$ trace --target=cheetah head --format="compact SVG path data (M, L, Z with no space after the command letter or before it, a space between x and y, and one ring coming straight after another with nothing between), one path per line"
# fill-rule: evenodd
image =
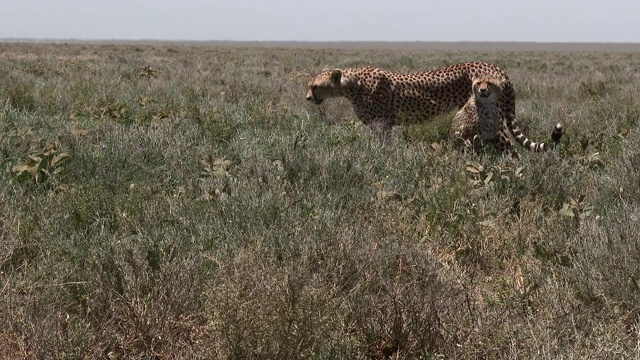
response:
M333 70L324 70L319 74L309 81L306 99L316 104L320 104L324 100L328 98L344 96L346 90L348 90L355 82L343 75L343 71L339 69Z
M482 76L474 79L472 86L473 92L476 99L483 101L496 101L501 94L504 86L503 80L490 76Z

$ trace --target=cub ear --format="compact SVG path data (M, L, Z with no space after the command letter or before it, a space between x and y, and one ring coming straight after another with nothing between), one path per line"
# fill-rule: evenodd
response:
M340 83L342 76L342 70L338 69L336 69L331 72L331 76L330 76L333 83L336 84Z

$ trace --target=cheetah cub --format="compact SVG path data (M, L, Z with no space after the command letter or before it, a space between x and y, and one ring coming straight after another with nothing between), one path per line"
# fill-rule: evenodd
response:
M476 151L480 149L482 142L491 142L501 151L505 151L515 158L519 158L519 153L512 144L508 128L503 121L500 104L503 88L503 81L491 75L484 75L474 79L472 85L472 94L468 101L456 114L453 120L450 135L454 139L463 139L466 146L472 146ZM517 142L528 150L536 152L544 152L551 148L560 141L562 134L562 126L558 123L555 127L551 136L553 143L535 143L528 139L514 122L512 131Z

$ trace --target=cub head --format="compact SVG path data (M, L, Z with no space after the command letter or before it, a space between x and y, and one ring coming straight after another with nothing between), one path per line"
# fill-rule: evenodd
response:
M344 96L346 89L347 91L354 82L345 77L342 70L338 69L332 70L324 70L309 81L306 99L315 103L316 104L320 104L324 100L328 98Z
M492 76L481 76L474 79L472 85L473 93L476 99L482 101L495 101L501 96L503 89L504 84L502 80Z

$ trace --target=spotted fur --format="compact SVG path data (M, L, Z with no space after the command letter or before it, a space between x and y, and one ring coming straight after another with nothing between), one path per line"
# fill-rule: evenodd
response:
M410 73L395 73L372 67L325 70L309 81L306 99L318 105L328 98L345 97L351 102L357 117L367 125L381 124L383 132L387 132L402 120L427 120L437 115L463 108L472 95L472 80L483 75L491 75L502 82L502 93L496 101L500 116L515 139L525 139L519 142L529 149L539 144L527 142L515 119L515 94L513 85L506 73L494 65L482 62L470 62L456 64L436 70Z
M472 95L464 106L456 114L452 122L451 134L452 138L462 138L468 146L472 144L477 148L479 146L478 141L487 141L493 143L500 151L506 151L514 157L519 157L517 150L513 147L508 129L502 119L501 112L498 102L503 93L504 84L502 80L490 75L482 75L472 81ZM551 136L553 142L548 144L531 142L517 127L514 133L515 140L528 150L536 152L543 152L553 147L562 138L562 126L558 122Z

